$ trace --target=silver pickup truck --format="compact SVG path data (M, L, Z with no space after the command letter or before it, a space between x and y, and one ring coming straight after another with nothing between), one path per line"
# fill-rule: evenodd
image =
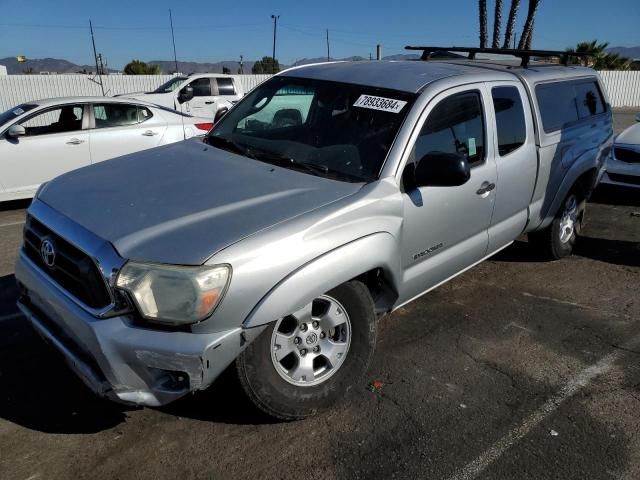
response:
M377 320L505 248L523 233L551 259L570 255L584 219L586 201L599 179L613 139L611 110L597 72L584 67L555 65L504 66L493 62L446 59L421 61L332 63L290 69L261 84L230 110L202 140L180 142L77 170L43 185L29 209L16 271L20 294L19 306L38 332L61 351L72 368L96 393L122 402L151 406L162 405L209 386L233 361L243 389L255 404L270 415L286 419L304 418L332 405L363 378L376 345Z

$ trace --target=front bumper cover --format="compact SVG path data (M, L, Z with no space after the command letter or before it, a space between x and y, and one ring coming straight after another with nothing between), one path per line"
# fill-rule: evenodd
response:
M192 391L206 388L239 354L243 349L262 329L244 330L240 328L214 333L196 333L155 330L134 325L131 318L125 315L104 319L96 318L68 298L22 251L16 265L16 276L21 294L18 306L41 336L61 352L70 366L89 388L100 395L123 403L150 406L160 406L171 402Z

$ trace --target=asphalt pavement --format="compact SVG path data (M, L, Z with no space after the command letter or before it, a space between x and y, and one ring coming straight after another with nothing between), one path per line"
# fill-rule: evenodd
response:
M379 346L367 376L335 410L300 422L276 422L260 414L245 400L230 369L208 390L161 409L131 409L98 398L88 391L53 350L42 342L16 311L13 266L19 246L26 203L14 203L0 207L0 479L96 479L233 478L342 479L346 478L505 479L640 479L640 191L601 187L588 206L588 222L573 257L552 263L538 258L521 239L496 256L380 321ZM617 130L634 120L631 111L625 121L616 114Z

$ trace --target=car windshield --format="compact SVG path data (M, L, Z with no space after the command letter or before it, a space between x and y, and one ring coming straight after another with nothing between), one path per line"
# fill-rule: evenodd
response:
M21 104L6 111L0 114L0 126L1 126L26 112L27 112L37 107L37 105L33 104Z
M352 182L367 182L377 179L388 153L400 127L415 98L413 94L380 88L310 79L280 76L274 77L255 89L223 117L205 139L208 144L258 160L316 175Z
M187 77L174 77L160 86L155 90L151 93L168 93L174 91L183 81L187 80Z

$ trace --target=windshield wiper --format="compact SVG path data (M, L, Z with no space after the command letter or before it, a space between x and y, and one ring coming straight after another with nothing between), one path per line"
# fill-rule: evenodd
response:
M309 162L304 162L298 161L284 154L266 150L258 150L252 149L256 159L270 163L274 163L285 168L295 168L304 170L315 175L321 174L325 175L329 173L329 169L327 166Z
M211 145L225 150L234 152L239 154L253 159L257 159L250 149L228 138L211 135L209 135L205 138L205 142Z

